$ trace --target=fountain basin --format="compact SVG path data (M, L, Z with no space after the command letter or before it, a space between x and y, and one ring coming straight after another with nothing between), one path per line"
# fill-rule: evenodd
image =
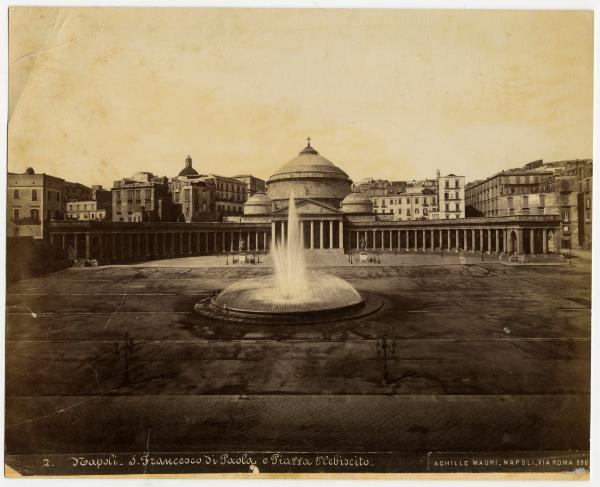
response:
M308 291L296 296L282 296L273 277L245 279L232 285L227 288L213 300L213 306L229 312L236 312L270 314L281 314L300 313L323 312L343 309L361 304L364 300L357 291L347 282L335 276L320 272L311 272L308 279L309 284Z
M203 300L195 305L196 312L207 317L228 321L284 325L293 324L306 324L341 321L368 315L381 309L382 302L374 296L369 296L365 299L347 282L335 276L321 272L311 271L308 276L309 291L297 296L282 296L275 279L271 276L245 279L235 283L228 287L215 298Z

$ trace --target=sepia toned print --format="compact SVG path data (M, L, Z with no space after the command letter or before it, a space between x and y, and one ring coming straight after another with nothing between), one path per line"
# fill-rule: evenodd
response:
M591 310L593 12L576 11L304 10L176 8L14 8L9 9L9 109L8 118L5 474L10 476L284 474L540 474L586 479L589 473Z

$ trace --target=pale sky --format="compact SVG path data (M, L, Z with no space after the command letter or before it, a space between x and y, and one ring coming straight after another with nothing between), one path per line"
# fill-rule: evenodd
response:
M367 177L407 180L434 177L436 169L465 176L469 181L540 158L548 161L592 157L593 19L592 12L348 10L232 9L11 8L9 16L9 106L8 169L19 173L28 167L76 182L107 185L140 170L175 177L189 153L198 172L228 175L249 173L266 178L303 148L309 135L315 148L357 180Z

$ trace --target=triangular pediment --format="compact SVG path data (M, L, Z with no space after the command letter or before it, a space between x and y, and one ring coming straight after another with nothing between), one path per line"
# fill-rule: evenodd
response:
M312 199L304 199L300 200L296 200L296 207L298 215L339 215L341 212L329 205ZM288 213L288 206L275 210L274 214L284 215Z

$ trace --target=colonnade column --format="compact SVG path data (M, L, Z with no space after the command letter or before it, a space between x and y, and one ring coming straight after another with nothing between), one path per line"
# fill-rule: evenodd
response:
M329 247L330 249L334 248L333 243L333 220L330 220L329 223Z
M88 261L90 258L90 235L91 234L87 233L85 235L85 257Z
M272 221L271 226L271 236L272 246L275 242L276 234L276 225L275 221Z
M338 248L344 248L344 235L343 222L341 219L338 224L339 242ZM351 240L349 243L349 248L351 248Z
M535 254L535 233L534 229L530 229L530 254Z
M435 232L433 229L430 231L431 243L431 250L434 251L435 251Z
M305 222L302 220L300 223L300 227L301 247L304 248L305 244L304 246L305 237L304 239Z
M441 228L439 231L439 236L440 250L444 249L443 248L443 233Z
M484 233L483 229L481 229L479 230L480 236L480 249L479 249L482 253L484 250Z
M314 249L314 221L311 220L310 223L310 249Z
M471 234L472 252L475 252L476 248L476 241L475 230L473 229L471 229Z
M498 253L500 252L499 237L499 230L497 229L495 229L495 252Z
M490 255L492 250L491 239L491 229L488 228L487 233L488 239L487 246L488 252Z
M319 248L322 249L324 248L324 221L320 220L322 221L319 221Z
M410 247L409 242L409 230L405 230L406 249L408 251Z
M543 242L543 253L546 254L548 250L547 243L547 229L544 228L542 232Z

